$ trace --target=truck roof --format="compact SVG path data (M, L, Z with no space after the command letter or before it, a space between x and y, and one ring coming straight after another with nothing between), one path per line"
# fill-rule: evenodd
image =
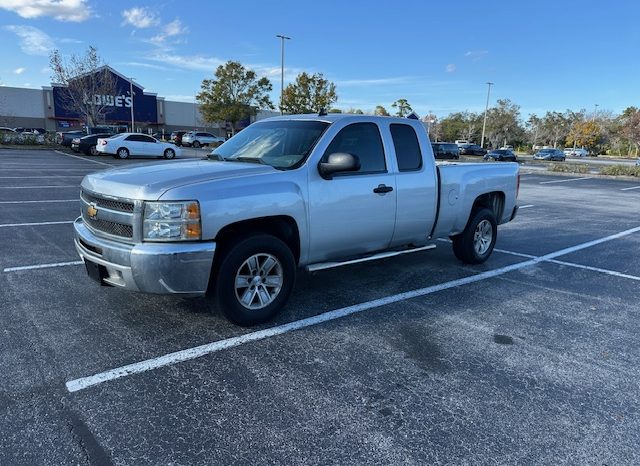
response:
M380 116L359 114L329 113L325 115L319 115L315 113L313 114L302 114L278 116L265 119L260 121L296 120L309 120L324 121L330 123L344 119L351 119L356 121L360 120L367 121L382 121L398 123L406 123L417 122L422 123L416 120L398 117L386 116Z

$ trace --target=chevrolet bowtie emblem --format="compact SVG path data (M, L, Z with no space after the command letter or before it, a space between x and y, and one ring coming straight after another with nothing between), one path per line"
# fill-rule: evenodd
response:
M89 218L94 219L96 218L98 211L95 204L93 203L87 206L87 213L89 217Z

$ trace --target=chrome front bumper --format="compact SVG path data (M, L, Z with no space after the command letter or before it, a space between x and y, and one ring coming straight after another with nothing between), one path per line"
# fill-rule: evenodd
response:
M202 296L207 290L216 246L216 242L186 243L153 243L129 244L117 242L99 237L89 230L80 217L74 223L74 240L77 251L83 260L98 265L101 269L101 281L106 284L134 291L162 294L178 294L186 296Z

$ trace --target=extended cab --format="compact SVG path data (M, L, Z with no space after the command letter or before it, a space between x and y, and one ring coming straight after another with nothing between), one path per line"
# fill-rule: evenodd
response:
M497 226L514 219L519 178L517 163L480 164L435 163L430 141L420 121L399 118L333 114L285 116L256 122L220 146L206 159L134 166L86 175L81 186L81 216L75 222L75 244L90 276L102 284L135 291L207 297L233 321L246 326L267 320L287 303L299 267L314 270L431 248L436 237L451 237L455 256L467 263L482 263L491 255L497 236Z

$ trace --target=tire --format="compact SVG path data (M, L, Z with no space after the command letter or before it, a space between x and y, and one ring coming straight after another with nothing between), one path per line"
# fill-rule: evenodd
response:
M99 152L97 150L97 146L95 145L91 145L88 150L88 155L94 156L98 156L99 154Z
M458 259L465 263L472 264L479 264L485 262L490 256L494 248L497 237L497 223L493 211L486 208L482 208L473 211L467 224L464 231L458 235L452 237L453 252Z
M200 142L198 141L194 141L192 144L193 147L196 148L200 148L201 146Z
M165 150L163 155L165 159L173 159L175 156L175 152L174 150L169 148Z
M125 159L129 157L129 151L127 148L121 147L123 148L119 148L116 153L117 158L121 159Z
M284 307L295 284L296 264L292 252L284 242L274 236L261 234L243 237L231 244L217 269L216 286L216 305L230 321L242 326L252 326L268 320ZM264 266L270 267L266 277L261 271ZM264 284L270 282L272 286ZM242 302L243 297L247 302Z

